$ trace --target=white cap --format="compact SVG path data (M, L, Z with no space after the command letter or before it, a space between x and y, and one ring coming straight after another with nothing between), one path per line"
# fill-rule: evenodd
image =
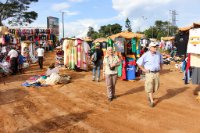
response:
M151 42L149 45L149 49L151 47L157 46L159 45L155 42Z

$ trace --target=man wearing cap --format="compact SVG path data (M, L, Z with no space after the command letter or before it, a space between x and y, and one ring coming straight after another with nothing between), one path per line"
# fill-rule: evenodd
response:
M150 107L153 107L154 105L153 97L153 93L157 91L159 87L159 73L162 68L163 61L162 56L157 50L158 47L156 43L155 42L151 42L149 45L149 51L148 51L139 58L137 62L138 67L144 72L145 72L145 90L147 93L149 103Z
M103 53L102 49L100 49L100 45L98 42L95 46L94 54L96 51L97 56L96 54L97 58L98 59L94 62L93 63L93 75L92 80L95 81L95 78L99 83L100 79L100 71L102 63ZM97 79L96 76L96 70L97 72Z

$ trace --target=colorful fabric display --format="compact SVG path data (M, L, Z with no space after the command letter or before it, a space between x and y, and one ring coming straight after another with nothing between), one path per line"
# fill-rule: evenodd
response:
M124 47L125 39L123 38L115 38L115 44L114 42L115 51L119 52L124 53Z
M136 53L136 43L137 43L135 38L132 38L131 40L132 48L132 52L135 53Z

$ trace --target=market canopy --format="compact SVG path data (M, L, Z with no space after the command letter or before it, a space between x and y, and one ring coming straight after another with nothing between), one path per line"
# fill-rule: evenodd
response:
M200 23L193 23L192 25L187 27L179 28L179 31L184 31L182 32L187 31L188 31L193 28L200 28Z
M98 38L92 42L96 43L99 42L99 43L104 42L108 41L107 40L107 38Z
M161 40L166 41L171 41L175 39L175 37L161 37Z
M93 41L92 38L88 37L85 37L83 40L87 42Z
M0 34L8 34L8 28L4 26L0 26Z
M122 37L126 39L138 38L142 38L146 35L142 34L136 33L125 31L124 32L118 33L110 36L109 39L110 37L113 41L115 38Z

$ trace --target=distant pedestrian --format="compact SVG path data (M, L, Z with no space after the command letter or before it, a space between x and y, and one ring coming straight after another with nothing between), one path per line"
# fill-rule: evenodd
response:
M42 45L40 45L36 52L37 52L38 60L38 64L39 62L40 69L43 69L43 65L44 55L44 48L43 50Z
M103 63L103 73L105 77L107 90L108 100L111 101L115 98L115 87L117 80L118 74L117 76L118 72L118 66L119 66L121 62L117 55L114 55L113 50L113 48L112 47L108 47L107 50L107 54L104 58Z
M95 78L99 83L100 79L100 71L102 64L103 52L101 48L100 50L100 45L98 42L95 47L94 53L93 54L91 58L91 59L93 63L93 75L92 80L95 81ZM96 76L96 70L97 72L97 79Z
M163 61L162 56L157 50L158 47L156 43L152 42L149 45L149 51L143 54L142 57L139 58L137 62L139 68L144 72L145 72L145 91L147 92L149 103L149 104L152 108L154 105L153 97L153 93L157 91L159 89L160 81L159 77L159 73L162 68Z
M12 75L15 75L17 73L18 69L18 53L15 49L15 47L12 47L8 54L8 55L10 58L10 67L12 71Z
M19 72L22 73L24 73L23 68L24 61L24 57L22 56L20 52L17 53L19 53L18 58L18 67L19 65L18 69L19 67Z

